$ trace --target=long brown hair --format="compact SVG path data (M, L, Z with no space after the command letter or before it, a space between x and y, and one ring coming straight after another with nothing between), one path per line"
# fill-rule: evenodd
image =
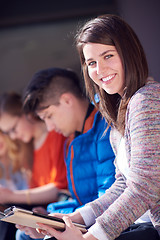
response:
M10 92L5 92L0 95L0 117L2 117L4 113L6 113L11 116L14 117L22 117L24 114L28 121L29 121L33 123L38 121L42 121L34 112L28 111L26 112L24 108L23 107L23 98L19 93L12 91Z
M127 106L130 99L135 92L140 88L145 85L148 75L148 67L146 57L142 46L137 36L131 27L123 20L116 15L106 15L100 16L86 23L78 32L76 38L76 42L77 48L80 58L81 63L83 68L84 79L85 79L86 90L89 95L91 99L99 109L109 124L113 124L124 135L125 121L125 115ZM120 57L123 66L125 78L125 85L124 94L122 98L117 94L110 95L92 81L88 74L88 72L83 53L83 46L88 43L96 43L115 46L116 49ZM98 94L100 100L98 105L95 100L95 94Z
M22 113L23 115L22 106L22 101L21 97L18 93L12 92L5 92L0 95L0 116L4 113L6 113L10 115L15 116L21 117Z
M9 158L13 173L24 170L27 171L32 169L32 162L33 148L31 143L24 143L19 140L12 140L9 136L5 134L0 131L0 134L3 138L7 146L6 156ZM1 178L1 173L0 176Z

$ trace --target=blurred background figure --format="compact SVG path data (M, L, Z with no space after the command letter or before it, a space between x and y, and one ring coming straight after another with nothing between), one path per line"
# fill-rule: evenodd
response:
M0 131L0 187L3 188L3 187L9 190L21 190L28 189L29 184L31 175L32 159L32 145L23 143L20 141L16 140L11 140L10 137L4 134ZM10 239L10 240L14 239L14 237L16 229L14 225L9 223L1 222L0 223L0 231L1 235L0 239L5 240ZM2 205L1 204L0 209L2 211L8 206Z
M30 145L29 144L25 144L19 141L15 141L10 139L10 137L4 134L0 131L0 185L1 185L10 189L15 190L19 190L28 188L30 180L31 174L32 154L31 150L32 150Z
M38 118L23 112L23 105L21 97L18 93L12 92L4 93L0 96L0 128L3 133L1 138L1 142L5 139L9 140L9 136L12 140L11 141L15 145L15 149L11 151L11 144L8 156L4 154L4 159L6 156L6 160L2 160L3 167L0 173L3 177L12 168L12 175L17 168L20 171L14 174L16 183L19 188L14 186L16 184L8 180L6 175L6 180L2 179L4 184L0 186L0 204L4 204L4 207L14 205L29 209L33 209L33 207L41 206L45 207L47 203L53 202L58 200L59 193L60 189L67 189L66 171L63 149L65 138L60 134L54 131L48 132L45 123ZM15 144L20 142L21 140L24 145L28 144L32 146L32 150L29 151L33 158L33 162L31 170L31 176L28 182L19 178L24 175L20 175L21 163L19 159L15 158L16 148L20 150L20 148ZM15 224L4 223L0 222L1 240L15 240ZM25 153L26 160L24 160L24 164L25 170L30 161ZM12 156L12 164L7 163L9 156ZM0 150L5 152L5 145L4 150ZM1 143L2 146L5 143ZM4 172L4 166L6 167ZM23 183L25 187L22 187Z
M0 127L2 131L8 135L13 139L18 139L26 143L32 142L33 146L33 160L32 175L30 183L30 189L17 191L13 190L9 190L4 188L0 188L0 192L1 196L0 201L1 204L11 204L22 205L26 208L32 209L32 207L38 204L43 205L55 201L57 201L60 188L61 189L67 189L66 170L64 159L64 154L63 150L65 138L60 134L54 131L48 132L45 123L40 119L29 114L25 114L23 111L23 106L21 96L14 92L10 93L5 93L0 96Z

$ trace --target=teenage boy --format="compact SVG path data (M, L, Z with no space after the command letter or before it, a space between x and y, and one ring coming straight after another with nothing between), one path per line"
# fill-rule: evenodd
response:
M77 208L97 198L103 194L107 188L111 186L115 179L114 155L109 140L110 128L107 129L107 124L95 107L88 100L81 87L80 81L76 73L71 70L56 68L49 68L51 69L42 70L36 73L31 80L26 89L24 99L24 110L27 114L30 113L37 114L46 124L49 131L54 130L64 135L67 139L65 146L65 159L67 170L67 176L69 189L72 199L64 202L53 203L48 206L48 210L51 212L59 212L68 213L73 211ZM19 227L32 237L41 237L34 230L32 234L24 227ZM17 234L17 240L24 239Z

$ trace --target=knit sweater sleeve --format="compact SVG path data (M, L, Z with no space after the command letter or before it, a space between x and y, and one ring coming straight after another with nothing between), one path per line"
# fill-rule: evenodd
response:
M105 232L107 240L112 240L119 236L122 231L124 230L149 209L152 209L156 207L157 203L160 199L160 147L160 94L160 84L152 84L149 86L144 87L133 96L129 103L126 118L126 128L125 137L128 153L129 170L126 182L126 186L120 176L112 186L111 188L107 190L105 195L91 203L90 206L97 217L95 225L95 229L99 224L101 231L103 228L103 233ZM94 234L94 224L92 227L92 231ZM123 186L123 191L119 186ZM119 185L120 181L124 183Z

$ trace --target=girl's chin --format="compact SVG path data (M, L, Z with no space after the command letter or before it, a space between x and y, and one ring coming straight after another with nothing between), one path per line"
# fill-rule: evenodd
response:
M104 88L103 88L106 93L110 95L112 95L118 92L108 89Z

